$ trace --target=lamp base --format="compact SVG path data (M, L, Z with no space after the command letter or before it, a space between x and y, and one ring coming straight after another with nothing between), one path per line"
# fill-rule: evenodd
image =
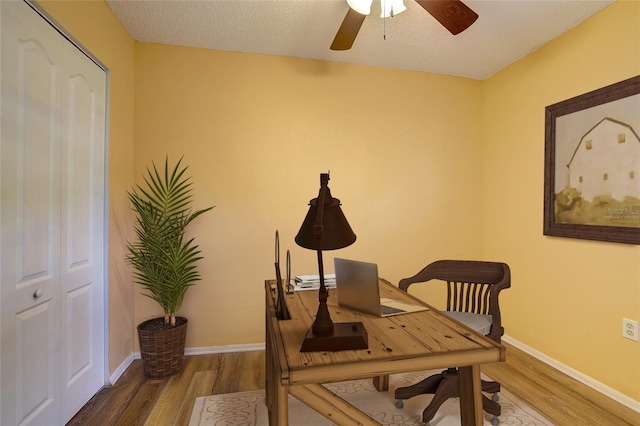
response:
M301 352L326 351L334 351L351 350L368 349L368 340L366 330L361 322L351 322L347 323L334 323L334 329L333 333L324 335L318 335L314 334L312 329L309 329L302 345Z

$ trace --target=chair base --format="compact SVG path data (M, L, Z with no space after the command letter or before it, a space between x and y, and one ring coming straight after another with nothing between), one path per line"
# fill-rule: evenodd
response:
M417 395L426 394L434 394L433 398L423 412L423 421L426 425L432 420L440 406L449 398L455 398L460 396L458 372L457 368L450 368L440 373L429 377L411 386L396 389L395 396L398 408L402 407L402 400L410 398ZM483 394L482 398L483 410L494 417L492 424L498 424L497 418L501 413L501 406L494 400L490 399ZM500 384L496 382L491 382L482 380L482 391L493 394L497 394L500 390Z

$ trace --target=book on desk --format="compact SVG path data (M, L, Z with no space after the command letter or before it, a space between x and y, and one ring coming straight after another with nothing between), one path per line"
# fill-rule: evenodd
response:
M289 288L294 291L305 290L318 290L320 286L320 280L319 275L297 275L294 279L289 281ZM325 274L324 279L325 287L328 289L336 287L336 279L335 274Z

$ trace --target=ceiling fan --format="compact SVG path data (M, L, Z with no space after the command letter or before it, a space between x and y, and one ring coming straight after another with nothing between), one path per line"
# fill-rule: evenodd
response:
M479 15L459 0L414 0L454 35L463 31L476 21ZM366 16L370 11L370 7L373 0L346 0L350 6L340 27L331 45L330 50L347 50L351 48L362 25ZM401 0L382 0L383 4L382 17L394 16L394 8L396 14L406 9Z

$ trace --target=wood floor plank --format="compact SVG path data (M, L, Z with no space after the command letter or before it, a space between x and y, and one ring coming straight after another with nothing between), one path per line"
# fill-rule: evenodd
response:
M264 388L264 351L259 351L241 353L221 354L217 368L218 368L213 390L213 394L231 393Z
M166 385L166 380L151 380L147 379L139 390L135 394L128 404L120 417L113 423L107 423L117 426L131 426L144 425L146 420L153 409L162 391ZM106 423L101 423L98 417L96 424L108 424Z
M186 426L188 425L193 408L195 400L198 397L210 395L215 378L215 371L197 371L189 385L180 406L175 420L173 424L176 426Z
M174 425L180 423L180 409L186 397L186 391L189 387L195 375L201 371L209 371L211 364L211 357L203 356L205 357L187 357L184 364L183 370L178 374L172 376L166 380L166 385L156 401L151 412L150 412L145 425L152 426Z
M140 389L144 385L145 381L142 369L142 363L134 361L120 378L114 386L106 387L100 390L67 424L67 426L80 426L98 424L106 424L113 425L122 414Z
M263 351L256 351L254 352L245 352L243 356L239 370L237 391L240 392L259 389L264 389L265 385L265 355Z
M234 368L238 368L241 355L239 353L237 357L231 357L230 354L221 354L215 363L216 375L212 391L213 394L220 394L237 392L237 381L235 377L237 375L237 371L233 371ZM234 358L237 362L237 364L233 364Z

